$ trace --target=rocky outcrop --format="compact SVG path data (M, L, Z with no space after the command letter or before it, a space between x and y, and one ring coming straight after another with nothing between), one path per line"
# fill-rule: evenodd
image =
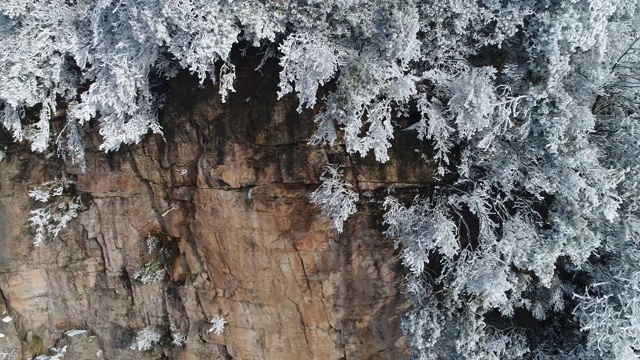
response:
M99 136L87 128L92 144L87 144L87 174L82 174L74 164L26 151L18 145L11 145L0 169L0 317L10 316L12 321L0 322L0 359L22 359L45 353L52 347L65 350L67 359L126 359L159 358L182 359L404 359L410 355L400 329L400 317L408 305L402 294L403 271L390 241L383 237L379 204L388 185L409 193L413 188L428 186L432 171L413 150L403 154L399 145L390 164L381 165L369 158L351 158L340 144L330 148L306 145L313 130L312 111L296 113L297 101L292 97L276 101L277 68L253 71L259 59L250 57L238 62L236 91L223 105L212 86L200 87L190 75L181 75L171 85L167 105L161 114L164 136L150 136L140 144L107 155L98 151ZM34 230L28 225L29 212L40 205L28 198L28 191L55 179L69 179L64 196L81 200L84 209L58 236L39 247L33 247ZM309 200L310 193L318 187L320 174L327 163L344 164L347 178L361 194L358 213L349 219L343 233L337 233ZM151 325L163 337L147 353L130 349L137 332ZM140 273L155 260L168 275L159 281L141 281ZM209 332L211 318L223 317L227 322L222 333ZM186 335L186 344L172 344L171 331ZM396 142L407 142L416 135L398 132ZM157 244L155 252L147 242L151 236ZM75 329L88 330L80 334L67 332Z

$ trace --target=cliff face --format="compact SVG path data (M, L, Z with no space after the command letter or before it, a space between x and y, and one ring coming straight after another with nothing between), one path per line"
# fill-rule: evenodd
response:
M383 237L378 203L388 184L403 189L427 185L430 173L419 155L396 153L389 164L379 165L371 159L351 158L339 144L329 149L306 145L313 130L312 111L297 114L294 97L276 101L277 68L261 74L253 70L260 59L249 58L238 62L236 92L222 105L213 86L201 88L190 76L181 76L172 83L167 105L161 115L165 136L149 136L143 143L107 155L98 151L99 137L96 133L87 153L87 174L80 173L75 165L25 151L19 146L11 146L0 168L0 317L10 316L12 321L0 322L0 359L24 359L67 344L67 359L132 359L136 358L209 359L404 359L410 355L400 329L400 317L408 305L402 294L403 271L390 241ZM74 181L65 191L81 199L84 209L59 236L34 249L29 211L41 206L28 198L28 192L48 181L64 178ZM361 194L358 213L349 219L342 235L335 232L316 206L309 204L310 193L318 187L320 174L327 163L344 164L347 178ZM156 238L169 274L164 280L146 283L135 278L152 258L145 239ZM137 331L153 325L164 335L159 345L144 353L130 349ZM185 346L171 345L170 323L188 337ZM221 315L228 323L221 335L209 331L210 319ZM404 142L416 136L400 133L395 141ZM89 332L73 336L65 331L82 328Z

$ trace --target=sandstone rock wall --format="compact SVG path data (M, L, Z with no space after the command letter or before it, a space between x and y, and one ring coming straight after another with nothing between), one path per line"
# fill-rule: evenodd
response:
M402 295L403 272L390 241L383 237L379 208L388 184L409 193L413 187L427 186L432 172L415 152L395 153L391 164L379 165L371 159L350 158L339 143L330 149L306 145L313 130L312 110L298 115L294 97L276 101L277 70L253 72L259 57L238 62L237 92L223 105L212 86L199 87L192 77L184 74L172 83L166 108L161 115L165 136L150 136L142 143L107 155L96 150L100 140L94 130L87 154L88 173L82 174L74 164L26 151L20 146L10 146L0 169L0 317L11 316L10 322L0 322L0 359L23 359L47 352L47 348L67 346L67 358L72 359L350 359L401 359L410 357L398 323L407 304ZM33 232L27 221L36 204L27 197L28 191L47 181L65 178L75 183L67 190L80 197L86 209L57 237L34 249ZM338 234L308 199L327 163L344 164L347 178L361 194L359 213L348 220L344 233ZM133 277L150 257L145 241L151 234L167 250L168 278L144 284ZM164 334L161 343L146 353L129 349L137 331L153 325ZM170 323L187 335L186 346L173 346L168 335ZM222 315L228 322L222 335L208 332L210 319ZM89 332L69 337L64 332L82 328ZM416 136L398 133L399 143Z

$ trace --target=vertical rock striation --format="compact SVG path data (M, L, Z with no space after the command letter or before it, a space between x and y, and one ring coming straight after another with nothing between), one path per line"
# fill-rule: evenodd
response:
M416 155L396 153L391 164L379 165L371 159L351 158L340 144L330 148L312 147L306 144L313 131L312 112L297 113L295 98L276 100L277 68L264 70L264 75L253 70L259 59L249 57L238 62L236 92L222 105L212 86L202 88L188 75L179 76L171 85L167 105L161 115L165 136L150 136L142 143L107 155L96 150L98 135L87 154L88 173L82 175L74 165L31 153L14 144L0 167L0 312L13 320L0 323L0 359L22 359L47 352L48 347L66 347L68 359L131 359L136 358L205 359L404 359L410 355L400 329L400 318L407 306L401 290L404 276L391 242L383 237L378 203L389 185L404 189L428 186L432 171ZM67 191L81 198L85 209L59 236L34 249L32 244L33 232L27 220L36 204L28 198L28 191L47 181L63 178L75 182ZM328 163L344 164L348 181L362 194L358 213L349 219L342 235L331 229L329 221L309 201L310 193L317 188L320 174ZM139 272L153 260L145 240L152 236L159 244L168 273L164 281L140 282ZM163 335L159 345L144 353L130 349L137 331L152 325ZM219 315L228 321L222 333L209 332L209 321ZM185 346L171 344L171 327L187 336ZM396 141L409 141L410 136L400 133ZM74 329L85 329L87 334L65 333Z

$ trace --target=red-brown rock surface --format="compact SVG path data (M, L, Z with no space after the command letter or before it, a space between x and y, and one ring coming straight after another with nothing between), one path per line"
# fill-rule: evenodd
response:
M0 317L11 316L12 322L0 322L0 359L23 359L46 351L50 346L67 346L67 359L151 359L165 356L172 359L345 359L405 359L410 355L400 329L400 318L407 305L402 295L403 270L394 254L393 244L383 236L378 202L386 185L409 188L423 185L431 177L420 155L396 154L391 164L379 165L369 158L352 158L338 145L329 149L306 145L313 130L312 111L298 114L294 97L276 101L276 70L253 72L256 62L249 58L238 62L237 92L223 105L212 86L198 89L190 76L181 76L174 82L162 117L165 136L150 136L142 143L108 155L95 150L100 141L96 134L87 156L88 173L82 175L73 164L29 153L14 145L0 166ZM28 191L47 181L64 177L72 179L86 209L56 238L35 249L32 244L34 233L27 221L36 204L28 198ZM358 213L348 220L344 232L338 235L309 199L327 162L344 164L347 178L362 195ZM148 256L144 239L152 233L171 251L168 278L145 284L132 278ZM169 339L146 354L129 349L136 331L152 324L165 332L171 322L187 335L186 347L171 346ZM219 314L229 322L220 336L208 331L210 320ZM65 330L88 329L87 334L64 336Z

